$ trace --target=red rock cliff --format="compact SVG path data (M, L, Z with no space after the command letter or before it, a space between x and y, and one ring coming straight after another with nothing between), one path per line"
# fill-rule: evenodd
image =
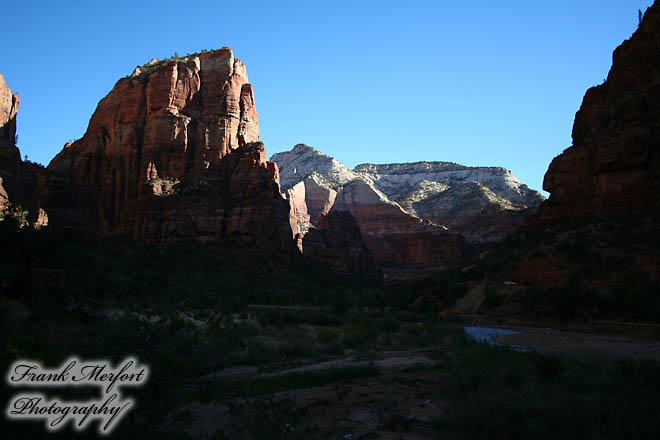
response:
M27 161L22 161L20 152L16 144L16 125L19 103L19 97L11 92L3 77L0 73L0 219L11 205L11 214L15 216L21 225L31 225L37 228L44 226L48 223L47 214L41 209L40 196L40 190L45 180L45 171L43 166Z
M568 217L578 217L599 212L657 205L659 200L660 180L660 6L654 5L648 9L640 26L631 38L623 43L614 51L612 67L605 82L588 90L576 115L573 130L573 145L552 161L544 178L544 189L550 193L550 197L539 210L539 219L546 222Z
M19 105L19 99L18 95L12 93L11 89L8 87L2 74L0 74L0 165L4 168L11 166L15 166L20 160L20 154L18 149L15 145L16 125L16 117Z
M9 202L9 196L4 186L8 175L11 170L15 173L16 166L20 161L20 154L15 146L16 116L19 101L18 96L13 94L7 85L1 73L0 76L0 213L4 212Z
M550 197L526 223L519 238L524 238L526 234L544 233L542 243L523 253L518 262L518 267L504 278L524 283L534 283L549 287L559 286L572 277L583 285L598 289L627 288L646 279L660 281L660 230L660 124L660 6L656 3L647 10L639 27L630 39L623 42L613 53L613 63L605 83L588 90L576 115L573 130L573 145L552 161L545 176L544 189L550 192Z
M71 228L93 234L122 234L151 241L165 241L187 238L210 240L223 236L233 236L244 242L268 244L289 249L293 246L288 219L289 204L280 196L276 165L266 161L264 146L258 140L258 122L253 93L244 65L234 57L230 48L225 48L172 61L153 61L135 70L131 76L119 80L111 92L98 104L83 138L65 147L47 166L51 176L48 208L56 228Z

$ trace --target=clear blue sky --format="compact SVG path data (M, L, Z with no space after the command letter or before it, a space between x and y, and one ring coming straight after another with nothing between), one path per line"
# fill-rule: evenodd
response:
M550 160L571 144L571 126L586 89L602 82L611 66L611 51L636 30L638 9L646 10L653 0L581 0L363 1L299 2L221 1L175 2L163 1L10 1L3 3L3 51L0 68L11 88L21 96L18 120L19 148L32 160L47 164L66 142L81 137L99 100L109 92L116 81L150 59L228 46L244 61L254 88L261 132L269 156L305 142L351 166L364 162L451 161L469 165L502 166L512 170L522 181L539 190Z

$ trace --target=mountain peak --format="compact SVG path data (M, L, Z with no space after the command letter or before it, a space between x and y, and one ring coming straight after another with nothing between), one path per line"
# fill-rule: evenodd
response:
M349 182L357 177L356 174L336 159L321 152L305 144L297 144L291 151L278 153L274 154L270 159L273 162L277 163L280 173L280 183L283 190L289 189L294 185L314 173L319 175L332 187L339 187Z

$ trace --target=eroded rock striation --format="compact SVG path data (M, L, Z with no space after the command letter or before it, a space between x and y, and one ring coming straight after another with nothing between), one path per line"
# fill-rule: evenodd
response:
M259 142L258 122L253 93L244 65L234 57L230 48L224 48L174 60L153 60L117 82L112 91L100 101L84 136L72 144L67 144L48 166L50 195L47 208L57 228L78 230L95 235L123 234L141 240L160 242L189 238L205 241L223 237L233 237L242 242L289 251L293 246L288 203L280 195L277 165L267 162L263 144Z

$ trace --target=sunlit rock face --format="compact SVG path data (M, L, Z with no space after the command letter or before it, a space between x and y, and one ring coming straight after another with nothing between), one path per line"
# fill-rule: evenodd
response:
M174 60L154 61L135 69L134 73L118 81L111 92L99 102L83 138L64 148L49 164L49 207L56 227L103 235L120 234L150 241L170 241L185 238L195 238L202 241L231 236L243 242L288 248L292 241L288 218L289 204L280 196L277 165L267 162L264 146L259 142L259 130L253 90L242 62L234 57L230 48L224 48Z
M426 273L421 268L445 268L457 265L468 253L466 245L491 243L502 240L523 223L525 216L534 211L545 198L523 184L507 169L495 167L470 167L444 162L422 162L378 165L374 164L362 164L351 170L335 159L303 144L298 144L291 151L274 154L271 159L278 164L281 174L281 182L292 205L291 222L303 234L315 225L320 216L329 212L347 211L351 213L360 227L364 241L380 267L395 265L413 267L420 273Z
M0 218L4 218L5 214L11 214L21 226L31 226L38 229L48 224L48 217L46 212L42 209L41 200L42 187L45 180L45 171L43 167L37 164L21 160L21 154L16 144L16 138L17 118L19 106L19 97L8 87L2 74L0 74Z
M11 90L7 85L2 75L0 73L0 212L3 212L9 205L9 196L3 184L3 174L6 179L10 169L15 167L20 160L20 154L15 145L16 121L16 115L18 111L19 100L17 95L13 94Z
M381 164L361 164L352 171L335 159L303 144L298 144L291 151L273 155L271 160L277 163L281 171L283 188L290 188L301 182L305 182L305 198L310 219L301 218L299 222L303 230L307 222L313 224L321 213L329 212L338 191L350 182L358 178L370 183L389 200L397 203L408 213L460 233L471 243L489 243L501 241L523 223L525 216L534 212L545 198L519 181L510 171L500 167L471 167L445 162L428 162ZM302 199L298 190L298 200Z
M358 165L354 170L362 175L370 178L374 185L390 199L400 204L407 212L460 233L471 243L490 243L503 240L523 223L525 216L535 211L544 199L542 195L523 184L509 170L499 167L471 167L445 162L419 162L415 163L371 164Z
M277 163L281 174L280 181L283 189L287 189L309 176L315 174L322 178L327 186L335 188L340 187L356 178L356 174L338 161L338 160L304 144L297 144L291 151L273 154L270 160Z
M19 103L19 99L18 95L12 93L11 89L8 87L2 74L0 74L0 166L4 169L15 166L16 162L20 161L20 153L15 144L16 126L16 118L18 111Z

